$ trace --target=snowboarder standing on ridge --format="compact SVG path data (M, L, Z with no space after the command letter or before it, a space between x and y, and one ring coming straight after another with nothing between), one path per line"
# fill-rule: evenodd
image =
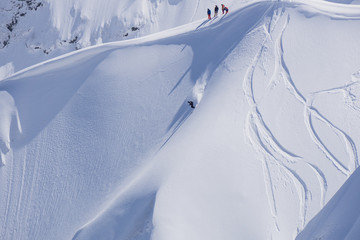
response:
M225 11L227 15L228 12L228 8L224 6L226 5L222 4L221 3L222 9L222 13L223 15Z
M209 21L210 19L211 21L211 11L208 7L207 12Z
M215 6L214 13L214 17L217 17L218 15L219 8L216 4Z

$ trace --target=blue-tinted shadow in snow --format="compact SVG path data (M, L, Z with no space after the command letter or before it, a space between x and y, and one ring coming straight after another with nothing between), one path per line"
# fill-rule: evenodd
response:
M172 94L185 78L188 74L194 85L199 80L208 82L217 68L229 55L245 36L260 25L265 16L271 16L274 9L274 3L264 2L260 2L251 5L230 14L223 15L220 20L213 23L205 27L199 28L212 21L207 20L198 26L191 34L187 33L181 35L168 38L161 40L162 44L174 44L184 45L191 48L193 53L193 57L191 65L184 73L176 83L168 95ZM179 109L168 128L168 132L172 129L171 137L174 133L183 123L188 117L192 110L185 100Z
M73 240L81 240L98 239L115 240L119 239L130 240L150 240L153 227L152 221L154 208L156 199L156 193L150 193L152 194L145 195L135 199L129 198L125 200L123 198L119 198L119 202L114 204L108 209L95 219L91 223L87 224L74 235Z
M195 84L207 71L207 77L206 82L210 79L217 68L229 55L247 34L260 25L265 16L270 15L271 17L273 9L277 6L273 3L265 2L259 2L251 5L230 14L222 15L219 21L213 22L214 19L205 21L196 28L191 34L187 33L164 39L159 43L166 44L175 44L184 45L191 48L193 53L192 63L181 78L177 81L174 87L169 94L171 94L180 84L189 71L191 79ZM203 27L207 23L212 23Z
M173 135L181 126L183 124L193 111L193 107L192 109L187 102L188 101L184 101L175 115L167 130L170 134L160 148L161 149L169 140Z
M69 62L67 57L58 60L49 62L40 66L27 71L22 75L13 77L0 83L0 91L5 91L9 93L14 100L17 107L21 128L21 130L13 126L17 123L11 123L11 128L12 148L18 148L24 146L40 133L63 108L74 95L91 74L96 67L106 58L111 51L107 51L88 56L86 53L79 53L74 57L68 58L73 61L77 61L75 69L73 62Z

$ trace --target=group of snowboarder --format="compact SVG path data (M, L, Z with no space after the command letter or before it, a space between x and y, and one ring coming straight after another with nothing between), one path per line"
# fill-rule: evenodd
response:
M227 14L229 10L224 4L221 4L222 10L222 14ZM214 10L214 17L217 17L218 15L219 8L216 4ZM211 11L208 7L207 12L209 21L210 19L211 21Z

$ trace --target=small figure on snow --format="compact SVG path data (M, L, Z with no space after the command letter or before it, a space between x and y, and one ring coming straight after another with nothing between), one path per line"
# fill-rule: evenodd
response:
M193 101L188 101L189 104L191 108L195 108Z
M207 12L209 21L210 19L211 21L211 11L208 7Z
M215 6L214 13L214 17L217 17L218 15L219 8L216 4Z
M225 14L229 13L228 12L228 8L223 4L221 4L222 8L222 13L223 15L225 11L226 13Z

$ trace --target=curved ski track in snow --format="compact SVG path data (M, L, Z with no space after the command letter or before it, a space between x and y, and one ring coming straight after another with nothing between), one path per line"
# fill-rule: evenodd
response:
M290 15L287 15L286 20L278 37L274 43L272 35L275 28L284 14L274 11L268 26L263 28L266 30L267 37L263 42L262 47L254 58L247 71L244 78L243 85L244 92L250 106L250 110L246 119L246 133L250 143L256 151L263 155L265 184L267 187L269 197L269 201L275 220L275 224L278 228L276 217L278 210L276 198L272 178L272 174L277 174L270 169L271 161L275 161L276 165L284 169L292 180L298 192L300 207L299 216L301 220L297 231L301 230L309 220L307 216L307 211L312 201L312 196L318 190L309 188L305 180L296 171L296 164L304 164L309 167L317 178L319 183L320 207L325 205L328 184L325 173L319 167L314 164L304 160L299 156L284 148L271 132L264 121L255 101L254 77L254 73L263 54L265 44L270 42L274 44L274 54L275 60L274 71L269 81L268 88L274 87L279 78L283 79L289 90L296 99L304 105L304 122L309 134L316 145L325 155L339 172L348 177L359 165L359 161L356 146L354 142L349 135L332 123L317 110L310 103L305 97L297 88L291 76L290 71L286 64L284 56L283 37L290 19ZM312 123L312 117L315 117L325 124L329 129L342 138L349 157L349 167L345 166L331 151L322 141L320 137ZM346 5L341 5L342 12L336 13L330 11L330 7L339 6L339 4L327 3L322 4L314 1L300 1L292 2L284 3L284 6L292 6L305 5L318 9L321 13L343 19L359 19L360 13L360 6L353 8ZM334 89L321 91L315 94L333 91L341 91L356 83L351 83L343 87Z
M345 143L347 152L350 158L350 160L347 169L351 169L351 172L355 170L359 165L358 151L357 150L356 145L352 139L347 133L336 126L324 116L315 108L311 106L313 102L317 95L326 94L341 93L345 95L347 101L347 105L355 111L360 113L360 108L355 105L353 97L351 93L351 87L356 85L360 85L360 81L355 81L340 87L324 90L319 91L312 93L311 98L308 102L313 113L315 113L317 118L322 121L330 128L331 128L334 133L342 138Z
M314 114L319 120L323 121L326 125L330 127L329 129L333 130L335 134L342 136L345 141L346 147L350 151L349 154L350 160L356 165L358 164L356 147L352 139L343 131L338 128L322 115L315 108L310 105L308 100L304 97L296 87L291 77L290 72L285 62L284 56L283 41L283 35L287 26L284 26L282 33L279 40L278 49L278 58L280 58L283 79L285 80L294 96L304 105L304 119L309 133L312 137L314 142L324 153L327 157L340 172L349 177L350 173L348 167L344 166L342 162L335 157L328 148L321 140L315 129L312 124L312 114ZM288 18L288 23L290 20L290 15Z
M305 183L298 174L287 165L290 163L295 163L301 158L295 154L290 152L280 145L279 141L277 140L266 125L257 107L254 95L253 83L254 79L254 72L263 53L265 44L269 39L272 32L270 31L264 40L262 47L254 58L253 62L248 69L244 79L243 86L245 95L247 98L251 109L246 120L247 135L254 148L264 155L264 165L266 169L264 171L265 177L270 181L265 181L266 185L271 196L270 206L272 206L272 210L275 218L275 225L279 228L276 218L277 212L277 208L276 197L272 180L272 174L276 174L269 169L270 159L274 160L276 165L283 168L294 183L298 192L300 203L301 227L304 227L309 196L310 193ZM273 13L278 15L271 19L277 19L275 25L277 24L277 20L281 17L282 13L277 13ZM271 29L271 20L269 25L266 29Z
M342 174L349 176L350 174L349 168L345 166L339 159L337 159L327 146L323 143L316 131L312 123L312 115L313 115L320 120L326 124L336 135L340 135L343 137L350 160L355 166L358 166L358 160L356 147L352 139L343 131L337 127L321 114L320 114L318 110L311 106L310 101L305 98L299 91L296 87L292 79L289 71L286 65L284 58L283 42L283 38L281 35L280 42L280 55L282 68L284 69L283 78L287 83L295 97L304 105L304 115L305 123L312 138L314 142L324 153L327 157ZM284 30L282 34L283 36Z
M325 145L321 140L314 127L312 123L312 113L319 119L324 122L328 125L333 127L331 129L335 130L337 134L342 134L346 140L350 139L347 137L345 137L343 131L341 131L319 113L317 110L310 106L308 106L308 101L299 91L296 87L291 77L290 72L286 64L284 59L283 38L283 34L285 30L286 26L285 25L279 40L278 48L277 52L277 56L280 60L281 66L280 68L284 70L281 73L282 77L288 86L292 93L304 106L304 116L305 124L307 127L308 131L314 142L318 147L318 148L322 150L326 156L341 173L347 176L350 174L349 169L342 164L340 160L337 159ZM353 151L352 156L356 155L356 151ZM352 145L352 139L349 144ZM291 20L289 16L288 21Z
M262 47L254 58L253 62L248 69L244 79L243 86L245 95L247 98L251 109L248 115L247 122L247 136L254 147L264 155L264 166L267 168L264 171L266 178L271 181L264 181L270 183L271 187L267 184L271 197L272 195L271 204L275 220L275 225L277 225L276 221L277 209L276 196L274 192L274 187L272 181L272 173L269 167L269 163L270 159L274 160L277 166L282 167L297 186L298 183L301 186L296 187L301 197L300 199L301 215L303 215L302 219L304 219L306 214L306 204L303 203L307 201L308 192L306 185L303 180L288 167L287 164L296 162L300 157L283 148L273 135L265 123L257 107L254 95L253 83L254 81L254 73L262 54L263 54L265 44L271 35L271 26L272 21L271 20L268 28L264 27L264 29L270 30L270 32L267 32L267 36L264 40ZM277 15L272 19L277 19L274 25L276 25L278 20L282 13L273 13ZM303 220L302 225L306 224Z

